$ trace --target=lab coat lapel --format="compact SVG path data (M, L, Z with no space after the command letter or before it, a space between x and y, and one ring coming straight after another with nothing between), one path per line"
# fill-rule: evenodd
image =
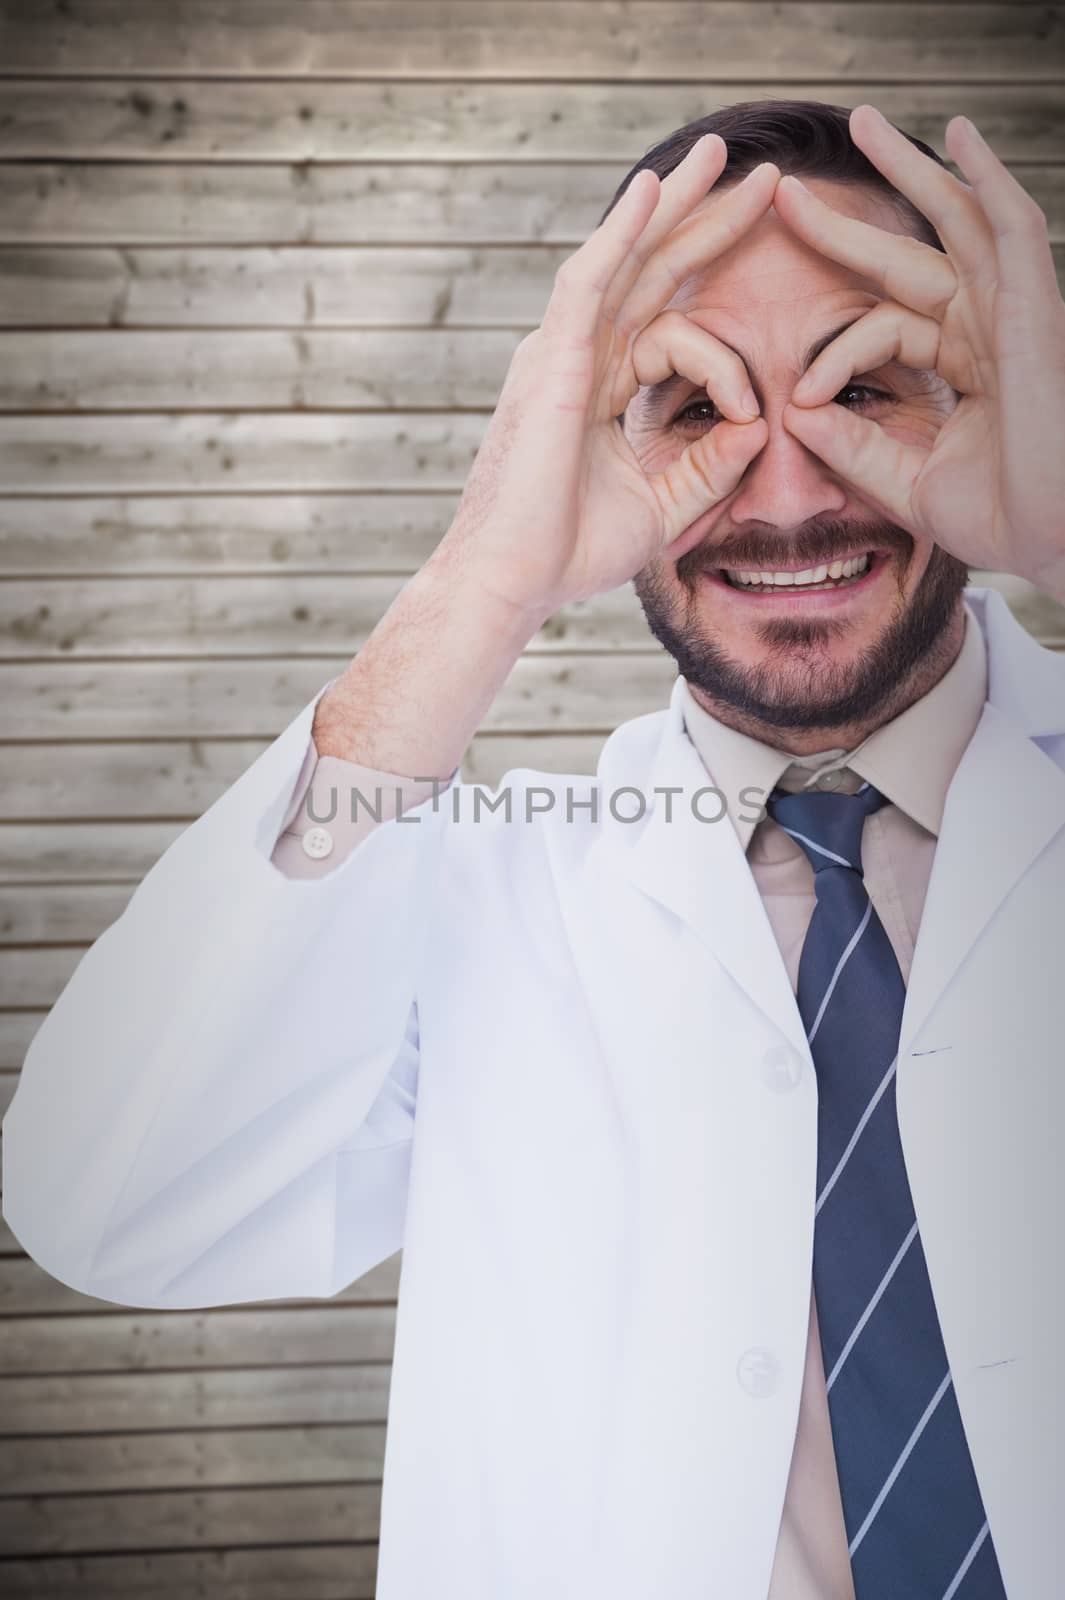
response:
M965 592L986 637L989 665L988 702L950 786L910 976L900 1038L900 1058L909 1048L940 997L1007 894L1065 822L1065 773L1032 739L1065 733L1061 668L1012 615L1002 596L990 589L972 587ZM700 822L690 799L712 783L682 723L682 683L676 679L666 713L624 725L605 743L598 770L606 795L631 784L645 796L649 813L636 824L604 818L604 847L619 871L693 930L742 989L806 1061L810 1059L805 1033L780 952L740 841L728 819ZM641 734L660 717L657 741L641 755ZM720 807L712 793L700 803L704 815L713 816ZM634 805L620 797L617 810L626 814ZM667 806L665 790L677 790Z
M1065 730L1060 664L1051 662L1007 611L1001 596L991 594L994 604L983 607L983 624L989 652L989 699L949 787L909 981L899 1043L900 1058L904 1056L975 942L989 925L1007 895L1065 823L1065 775L1031 737Z
M604 844L613 863L633 884L689 926L741 988L805 1060L809 1058L806 1036L781 955L739 838L727 814L714 821L724 806L683 724L681 679L676 679L657 744L646 763L633 762L629 740L619 737L634 726L629 724L604 745L598 771L607 800L614 791L633 785L647 801L648 814L636 823L622 823L606 811ZM616 811L627 815L636 809L635 800L619 794Z

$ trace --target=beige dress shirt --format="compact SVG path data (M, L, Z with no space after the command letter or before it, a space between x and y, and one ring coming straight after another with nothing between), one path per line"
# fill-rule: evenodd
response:
M838 792L851 792L866 780L887 795L889 802L865 822L862 847L865 882L907 982L948 786L982 713L987 687L986 651L979 625L967 605L963 644L952 666L928 693L849 752L832 749L799 758L735 731L705 712L685 686L683 704L685 727L715 786L721 791L748 859L794 990L802 945L815 902L814 875L803 849L769 818L757 819L765 798L775 785L791 791L812 785L829 769ZM855 1600L834 1453L812 1283L805 1370L793 1454L767 1600ZM376 823L431 796L433 785L317 753L312 739L271 859L289 876L317 876L334 869ZM360 799L352 822L348 794L354 785L378 812L375 817Z

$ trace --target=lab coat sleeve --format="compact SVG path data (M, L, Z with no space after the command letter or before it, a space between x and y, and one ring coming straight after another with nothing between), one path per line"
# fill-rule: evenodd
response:
M306 770L314 711L327 683L237 781L169 847L137 887L119 918L89 947L31 1043L4 1125L3 1215L22 1246L53 1277L82 1292L125 1306L189 1308L275 1298L331 1296L401 1246L416 1093L419 1044L417 990L455 774L419 807L375 826L333 870L318 878L290 878L271 857Z

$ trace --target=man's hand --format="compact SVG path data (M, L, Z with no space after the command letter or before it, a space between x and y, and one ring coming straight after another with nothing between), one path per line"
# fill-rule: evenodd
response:
M945 128L948 153L970 182L963 182L918 150L872 106L862 105L850 114L851 136L871 161L933 224L947 252L839 214L792 177L781 178L772 202L784 222L812 248L879 283L887 296L826 348L797 385L783 419L788 430L899 525L927 536L969 565L1021 575L1058 600L1065 600L1065 306L1057 285L1044 214L966 118L954 117ZM899 442L871 421L830 403L843 386L889 360L937 372L961 397L929 448Z
M312 729L317 751L411 778L452 775L515 661L546 619L561 606L623 584L666 546L680 555L698 539L697 519L732 490L769 435L739 356L678 311L665 310L679 283L730 245L769 209L780 169L767 162L721 196L710 214L692 215L725 168L727 150L719 135L707 135L665 180L642 170L589 239L561 265L541 326L518 345L454 518L429 560L410 578L346 670L320 700ZM657 383L676 371L705 388L725 419L655 475L643 471L618 418L642 385Z
M664 310L680 282L732 245L769 208L779 175L777 166L765 162L722 196L710 214L691 216L726 166L726 142L714 134L704 136L664 181L642 169L593 235L560 266L542 323L517 348L454 519L430 562L445 572L461 574L468 591L481 588L487 600L542 620L563 605L622 585L665 548L682 555L682 536L701 515L732 491L768 436L740 357L680 312ZM676 371L705 388L725 418L657 474L645 474L618 420L641 386L657 383Z

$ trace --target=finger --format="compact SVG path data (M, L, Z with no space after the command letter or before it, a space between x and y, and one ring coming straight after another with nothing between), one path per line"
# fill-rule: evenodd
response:
M991 229L974 189L922 151L870 104L861 104L851 112L849 126L852 140L884 175L933 225L957 269L970 278L986 273L993 250Z
M648 259L663 241L691 212L715 184L727 161L727 147L720 135L704 135L692 148L681 162L662 182L658 204L650 220L616 273L603 300L603 315L612 318Z
M573 340L591 340L600 317L609 316L660 237L671 229L710 188L727 161L727 147L719 134L704 134L663 182L650 169L640 169L619 201L592 235L560 268L542 324L546 332Z
M760 412L744 364L736 353L679 311L667 311L660 314L637 338L632 348L631 359L636 380L641 387L656 384L675 374L685 377L706 393L725 415L739 423L748 422ZM610 415L616 415L619 409L611 400Z
M771 205L780 170L769 161L753 169L739 184L722 192L711 209L689 217L674 230L647 261L615 314L615 325L622 338L639 332L665 307L686 279L732 246Z
M1032 311L1053 308L1055 315L1060 296L1048 234L1047 219L1043 211L992 150L971 121L961 116L951 119L946 131L947 152L970 180L988 223L998 264L998 288L1015 295Z
M821 405L830 400L856 376L869 373L893 361L918 370L934 371L939 357L941 326L936 319L923 316L893 301L883 301L859 317L821 352L793 389L792 402L804 408Z
M785 427L844 481L868 497L892 520L915 532L911 492L928 454L927 449L901 443L874 422L831 404L811 409L788 404L781 415Z
M694 521L730 494L768 438L768 427L763 417L745 423L722 422L685 448L682 454L661 472L648 477L648 481L661 507L665 529L664 550L691 526Z
M878 284L890 297L928 315L942 316L957 288L957 274L948 256L910 235L898 235L834 210L792 175L781 178L773 203L782 220L812 248Z
M546 334L564 340L583 343L591 340L600 317L603 297L613 278L644 230L657 205L661 186L656 174L644 168L632 181L619 202L585 243L559 267L541 325Z

